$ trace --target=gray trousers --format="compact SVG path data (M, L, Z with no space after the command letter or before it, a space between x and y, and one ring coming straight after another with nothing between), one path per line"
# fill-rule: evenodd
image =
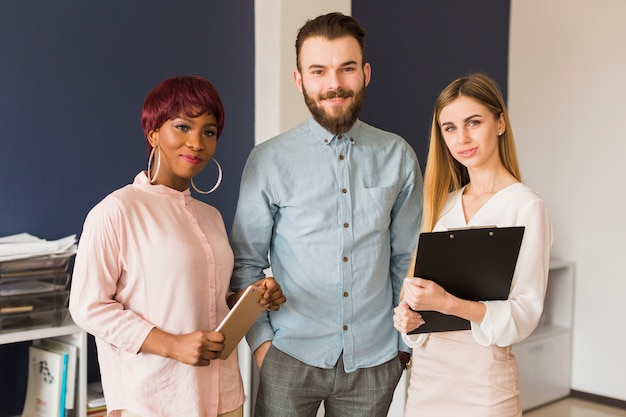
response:
M299 361L277 349L272 345L268 351L261 368L259 389L255 406L255 417L315 417L320 404L324 401L325 417L386 417L392 400L394 391L404 369L403 365L397 357L384 364L370 368L360 369L346 374L341 355L334 368L326 369L311 366Z

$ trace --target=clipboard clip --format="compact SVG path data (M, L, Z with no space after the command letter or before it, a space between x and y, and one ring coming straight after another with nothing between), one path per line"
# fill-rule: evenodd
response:
M487 225L483 226L472 226L453 228L448 228L447 231L458 231L465 230L484 229L497 228L497 225Z
M497 228L497 226L495 225L488 225L484 226L473 226L454 228L448 228L447 231L452 233L448 234L450 239L454 239L455 237L454 233L452 232L458 231L471 230L492 229ZM489 231L489 236L493 236L494 232L492 230L490 233Z

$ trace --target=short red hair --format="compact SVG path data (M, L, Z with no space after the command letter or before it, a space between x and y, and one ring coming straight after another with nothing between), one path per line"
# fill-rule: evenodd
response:
M142 128L146 138L151 131L158 130L165 122L183 114L188 117L196 117L206 113L213 114L217 121L217 138L219 138L224 126L225 115L221 99L215 87L208 81L200 76L191 75L189 76L175 77L164 80L151 90L145 98L141 116Z

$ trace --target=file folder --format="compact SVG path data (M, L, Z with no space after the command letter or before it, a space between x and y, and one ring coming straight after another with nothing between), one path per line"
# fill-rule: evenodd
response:
M437 283L450 293L460 298L473 301L504 300L508 298L525 228L521 226L511 227L490 227L458 229L438 232L421 233L419 238L414 272L414 276L431 280ZM463 330L470 329L470 322L457 316L447 315L434 311L420 311L425 323L408 334Z

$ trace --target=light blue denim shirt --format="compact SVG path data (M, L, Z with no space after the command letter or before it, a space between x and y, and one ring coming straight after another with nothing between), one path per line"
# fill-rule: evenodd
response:
M346 372L382 364L397 356L399 350L410 351L392 325L393 309L397 304L399 292L411 260L421 224L422 200L422 176L415 153L409 144L397 135L377 129L358 120L346 134L334 136L311 119L295 128L256 146L250 154L243 173L238 204L231 235L231 242L235 256L235 267L231 287L236 291L263 277L265 269L271 266L273 275L282 288L287 300L278 311L262 315L246 336L252 351L269 339L276 348L310 365L323 368L333 368L342 352Z

